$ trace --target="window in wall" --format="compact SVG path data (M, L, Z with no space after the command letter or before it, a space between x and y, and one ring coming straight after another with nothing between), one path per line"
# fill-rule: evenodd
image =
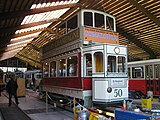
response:
M142 66L140 67L133 67L132 70L132 77L135 78L144 78L144 71Z
M93 27L93 16L92 12L84 12L84 26L89 26Z
M152 65L147 65L145 66L146 72L146 78L149 78L147 79L152 78L153 78L153 69Z
M44 63L43 66L43 76L45 77L49 77L49 63Z
M114 22L113 18L112 18L108 16L106 16L106 29L110 30L114 30Z
M118 72L125 72L126 68L126 62L125 57L121 56L118 56Z
M77 60L77 56L72 56L68 58L67 61L67 76L77 76L77 72L78 66L77 68L78 61Z
M105 28L104 21L104 15L103 14L95 13L95 27L100 28Z
M66 59L63 59L59 60L58 74L58 76L66 76Z
M95 64L95 72L104 72L104 68L103 59L103 53L101 52L97 52L94 54L94 58L95 62L94 60Z
M54 61L50 63L50 77L56 77L56 61Z
M107 68L108 72L116 72L116 56L108 56L108 63L107 61L108 65Z
M85 63L86 69L85 67L86 71L85 69L86 72L85 75L88 76L92 76L92 58L91 54L86 54L85 56L86 60L85 58Z
M68 32L78 27L78 16L77 15L75 16L69 20L67 22L67 32Z

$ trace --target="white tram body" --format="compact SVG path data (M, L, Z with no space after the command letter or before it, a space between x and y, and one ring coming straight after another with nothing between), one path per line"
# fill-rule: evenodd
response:
M63 22L58 22L55 26L59 35L52 41L45 45L42 49L43 78L42 83L44 91L54 94L58 94L69 97L83 100L85 106L91 106L92 102L97 103L103 103L107 104L110 103L119 102L125 99L128 99L128 85L127 62L127 46L119 45L118 34L116 32L115 17L101 11L85 9L81 9L81 10L73 12L72 16L68 16L68 18L65 18Z
M85 55L91 53L92 57L92 101L95 102L112 102L114 101L128 99L128 82L127 69L126 71L127 66L127 62L124 63L125 67L123 68L116 66L119 64L118 61L119 57L124 59L126 62L127 55L127 47L125 46L113 44L92 44L94 45L88 46L83 48L83 55L82 61L84 65L86 68L86 64L84 62L86 58ZM87 73L86 69L82 69L82 75L83 77L87 77L83 73ZM115 57L115 61L113 62L108 59L112 57L110 56ZM101 57L95 57L95 55L99 55ZM103 66L102 70L99 69L101 69L100 66ZM102 59L99 61L98 63L98 59ZM108 62L112 62L113 63L108 63ZM118 49L117 51L115 50ZM123 71L121 70L124 69Z

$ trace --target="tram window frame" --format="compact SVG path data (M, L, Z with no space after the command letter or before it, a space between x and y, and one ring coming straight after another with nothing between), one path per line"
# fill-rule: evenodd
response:
M75 77L78 76L78 57L76 56L71 56L67 58L67 76L71 77ZM75 59L74 60L74 58L75 58Z
M127 65L126 61L126 57L124 56L118 56L118 67L117 65L118 69L118 73L119 72L123 73L128 71L126 71L127 69L126 63Z
M49 63L47 62L45 63L43 63L43 78L49 77Z
M136 67L132 67L132 78L144 78L144 67L142 66L138 66ZM141 70L139 72L138 69L141 68ZM137 69L137 71L134 70Z
M50 77L56 77L57 74L57 71L56 71L57 70L57 64L56 64L56 61L53 61L50 63ZM52 64L52 63L54 63ZM53 66L52 66L53 65Z
M84 10L83 15L84 26L87 26L94 27L93 24L93 13L91 12L85 11Z
M95 27L98 28L105 29L105 18L104 14L96 13L94 13L94 15Z
M155 64L157 65L154 65L154 75L156 79L159 79L160 77L160 65L159 64Z
M108 56L107 57L107 72L116 72L116 68L117 70L116 66L117 62L116 61L116 56L110 55ZM110 58L111 58L111 59L110 60ZM113 60L114 60L114 61L113 62ZM113 63L114 63L114 64L113 65Z
M58 60L57 73L57 77L66 77L66 59L62 58L64 59L60 59Z
M128 77L131 78L132 78L131 75L131 69L132 68L128 67Z
M104 57L103 52L95 52L94 55L94 59L95 71L96 73L100 73L104 72ZM100 56L99 57L99 55L100 55ZM100 61L99 62L99 60L100 60ZM101 62L101 60L102 60L102 61ZM98 62L97 63L97 61L98 61Z
M153 65L145 65L145 72L146 70L145 75L146 73L145 77L151 79L153 78Z
M78 26L78 15L76 15L74 16L68 20L67 21L67 34L69 31L73 31L72 30L77 28Z
M84 69L83 67L84 71L84 76L87 77L92 77L92 66L93 68L92 59L92 54L91 53L88 53L84 54L84 58L83 56L84 60Z
M114 31L114 19L112 17L106 16L106 30L109 30Z

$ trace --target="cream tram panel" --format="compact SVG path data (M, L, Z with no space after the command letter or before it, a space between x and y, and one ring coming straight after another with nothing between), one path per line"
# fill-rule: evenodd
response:
M108 45L107 48L107 53L110 54L114 54L127 55L127 48L125 46L115 45Z

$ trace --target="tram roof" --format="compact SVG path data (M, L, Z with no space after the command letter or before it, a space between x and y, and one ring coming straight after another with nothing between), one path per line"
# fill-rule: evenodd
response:
M133 61L138 60L156 58L160 58L160 22L160 0L59 0L61 1L53 0L1 0L0 3L0 59L1 61L12 57L16 57L35 66L41 66L40 61L40 48L52 40L55 35L54 24L58 21L63 21L62 16L66 16L81 8L99 10L107 13L116 17L116 28L119 35L119 43L122 45L127 45L128 49L129 61Z

